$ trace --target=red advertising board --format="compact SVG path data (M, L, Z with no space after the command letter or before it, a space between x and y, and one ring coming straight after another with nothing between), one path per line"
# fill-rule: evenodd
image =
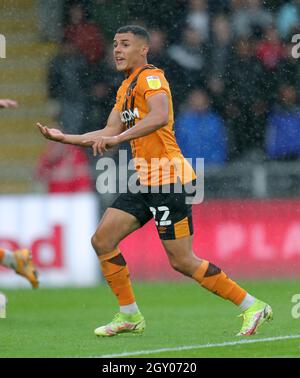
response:
M95 230L98 218L97 209L98 198L92 193L79 193L69 195L59 194L47 195L41 194L0 196L0 214L6 214L0 218L0 246L6 249L13 250L21 248L31 249L33 260L38 269L41 287L88 286L99 284L99 264L90 242L91 236ZM29 283L20 276L15 274L13 270L0 267L0 287L30 287Z
M195 254L214 263L225 271L228 275L238 278L253 278L300 277L300 199L296 200L229 200L208 201L202 204L193 206L194 240L194 250ZM174 272L170 266L155 228L154 222L152 221L125 239L121 245L132 275L134 279L160 280L179 279L183 277L178 273Z

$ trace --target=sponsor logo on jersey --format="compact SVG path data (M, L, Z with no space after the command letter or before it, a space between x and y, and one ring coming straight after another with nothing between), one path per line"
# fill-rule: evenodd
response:
M146 77L147 82L149 87L154 90L161 88L161 84L162 85L159 77L157 76L150 76Z
M121 113L121 119L123 123L126 123L131 121L135 119L136 118L140 118L139 111L137 107L132 111L131 109L126 110L122 112Z

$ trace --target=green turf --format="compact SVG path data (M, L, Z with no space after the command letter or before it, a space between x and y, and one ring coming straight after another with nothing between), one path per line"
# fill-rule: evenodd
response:
M77 357L94 356L192 345L227 342L241 340L235 336L241 324L241 318L237 318L238 311L230 302L226 302L204 290L194 282L162 283L135 284L135 290L139 305L146 319L147 325L145 333L141 336L123 335L110 338L97 338L93 333L94 328L109 321L117 308L115 299L105 285L96 288L76 289L0 290L7 295L9 302L7 308L7 319L0 319L0 357ZM244 282L243 284L249 291L272 305L274 312L274 321L264 326L255 338L260 338L300 334L300 319L294 319L291 315L292 304L291 299L293 295L300 292L299 281L267 281L265 282ZM300 356L300 339L295 339L244 345L240 345L151 354L150 357L272 357Z

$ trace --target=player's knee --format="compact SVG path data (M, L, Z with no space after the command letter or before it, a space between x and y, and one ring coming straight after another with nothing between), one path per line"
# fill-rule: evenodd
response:
M170 263L173 269L177 271L178 272L182 273L183 267L184 269L184 264L182 260L175 257L171 257L173 258L170 258Z
M190 264L188 260L189 259L185 259L173 257L169 259L171 265L174 270L181 273L185 275L190 275Z
M97 235L98 234L94 234L91 239L91 243L93 247L93 248L98 255L98 249L100 249L99 246L100 242L99 244L99 239Z
M108 253L114 250L116 247L112 241L109 238L102 235L100 234L102 233L96 233L92 236L91 243L95 251L98 256L101 255Z
M181 272L180 269L181 269L181 265L180 262L179 262L176 260L170 260L170 263L172 267L175 271Z

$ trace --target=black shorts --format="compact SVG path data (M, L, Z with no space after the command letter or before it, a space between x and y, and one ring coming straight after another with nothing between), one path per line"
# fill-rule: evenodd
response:
M156 224L160 239L165 240L177 239L194 234L193 233L192 214L192 205L186 203L186 198L191 195L186 193L184 185L182 188L182 192L177 194L174 190L174 184L170 184L170 193L163 193L163 188L159 186L158 193L151 193L149 188L147 193L141 192L135 193L129 192L120 194L110 207L122 210L135 216L139 221L142 226L154 217Z

